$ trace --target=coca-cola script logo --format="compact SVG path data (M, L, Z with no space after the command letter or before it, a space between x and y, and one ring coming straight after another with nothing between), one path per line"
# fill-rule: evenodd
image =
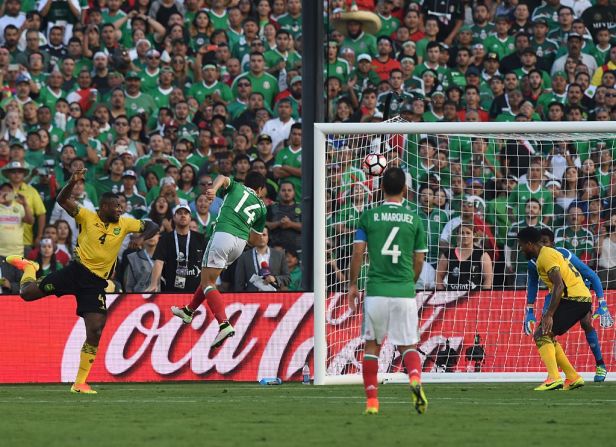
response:
M423 361L423 370L429 372L544 372L532 337L524 335L522 326L526 301L525 291L501 291L470 292L462 291L444 291L440 292L419 292L416 297L419 319L419 338L418 349ZM328 356L327 375L351 374L360 372L363 355L363 343L360 332L361 324L361 315L351 313L345 301L345 295L337 293L328 298L326 310ZM567 334L559 339L580 371L594 371L594 362L582 331L577 325ZM386 340L382 347L379 359L379 372L400 372L402 368L398 351ZM602 329L600 337L607 347L612 345L614 329ZM541 309L542 303L537 302L537 308Z
M303 366L311 357L313 342L312 294L280 293L276 294L224 294L226 310L235 327L236 335L228 340L218 349L212 349L211 345L218 331L218 325L203 305L191 325L185 325L169 311L170 306L190 302L190 295L111 295L107 296L108 317L94 365L88 380L92 382L183 380L227 380L254 381L264 377L280 377L284 380L298 380ZM80 352L85 336L83 320L74 314L74 297L48 298L32 303L24 303L18 298L10 300L10 306L21 309L21 313L10 312L14 315L36 315L42 322L40 331L26 319L22 324L24 329L7 331L0 328L1 341L0 356L8 359L4 366L0 366L1 381L73 381L78 367ZM18 368L23 369L23 360L8 343L24 344L28 337L32 344L41 343L40 352L34 352L32 370L28 377L18 378Z

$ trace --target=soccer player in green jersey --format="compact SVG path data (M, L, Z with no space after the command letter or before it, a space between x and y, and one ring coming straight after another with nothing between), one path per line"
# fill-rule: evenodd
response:
M424 227L418 216L403 206L406 189L406 177L402 168L388 168L382 178L383 204L366 211L361 215L356 232L351 262L348 293L349 307L354 310L359 296L358 281L366 250L370 261L365 288L363 331L365 346L362 370L365 391L367 399L366 414L378 414L379 407L377 374L379 353L385 337L398 348L404 365L409 376L413 401L416 410L421 414L426 411L428 403L421 384L422 361L416 347L419 340L417 304L415 298L415 284L421 272L427 247Z
M206 299L209 307L219 324L219 332L214 340L213 347L219 347L226 338L233 336L235 332L227 317L222 296L216 288L215 282L223 270L231 264L242 254L247 243L253 246L259 242L266 222L266 208L262 200L267 194L266 178L257 172L249 172L246 177L243 185L224 175L218 175L206 193L207 197L211 200L215 200L218 190L223 189L224 201L216 221L213 234L209 241L202 261L201 282L189 304L183 307L171 306L172 313L182 319L184 323L188 324L192 322L194 312Z

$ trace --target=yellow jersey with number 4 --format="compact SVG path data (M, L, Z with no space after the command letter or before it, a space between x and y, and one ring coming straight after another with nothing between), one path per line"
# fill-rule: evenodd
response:
M118 222L105 224L100 218L97 213L79 206L78 213L74 216L77 224L78 232L77 243L75 247L75 259L96 275L107 280L113 271L118 254L125 236L129 233L142 232L144 228L143 221L126 217L120 217Z
M581 275L573 265L563 257L563 255L553 248L547 247L543 247L541 250L537 259L537 269L539 276L548 287L551 294L554 286L548 275L552 271L556 269L559 270L564 284L564 291L561 298L578 301L591 301L591 294L588 288L587 288Z

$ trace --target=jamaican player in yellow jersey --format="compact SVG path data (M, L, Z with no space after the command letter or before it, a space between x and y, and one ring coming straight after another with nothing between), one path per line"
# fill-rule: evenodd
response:
M99 211L95 212L83 208L70 197L76 183L83 182L86 170L75 171L64 188L57 196L57 201L75 220L79 230L74 259L65 268L50 274L39 283L36 279L37 263L27 260L20 256L9 256L6 261L24 272L21 281L20 296L26 301L32 301L51 295L75 295L77 302L77 314L84 319L86 331L86 340L81 351L79 368L75 382L71 388L72 393L96 394L86 382L87 377L96 356L98 345L106 320L107 311L105 293L109 279L113 273L118 253L125 236L130 233L142 233L143 239L148 239L158 232L158 225L150 221L141 221L131 218L121 217L122 209L116 195L112 193L104 193L99 202Z
M534 334L534 338L541 358L548 371L548 379L534 390L541 391L560 389L569 390L583 386L584 382L582 378L575 370L567 358L561 346L554 337L565 333L588 314L591 310L591 294L584 282L582 276L573 265L562 256L559 252L552 248L541 244L541 231L533 226L521 229L517 236L520 248L529 259L536 259L537 272L539 277L548 287L552 297L550 304ZM566 379L564 384L559 372L559 368L565 373Z

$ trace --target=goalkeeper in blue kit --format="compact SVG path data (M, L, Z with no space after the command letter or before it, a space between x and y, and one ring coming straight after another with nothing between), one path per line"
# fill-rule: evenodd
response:
M541 244L555 249L580 272L588 288L594 290L599 301L599 305L594 314L590 313L579 322L585 333L587 341L595 359L596 363L595 382L603 382L608 374L603 358L597 333L592 324L592 319L600 318L600 326L605 328L613 326L614 321L609 312L600 280L597 274L566 248L554 247L554 233L545 227L541 231ZM537 271L536 260L528 260L528 284L527 307L524 322L524 331L528 336L533 333L536 320L534 313L534 304L537 298L539 279ZM548 294L545 299L542 314L548 309L552 296Z

